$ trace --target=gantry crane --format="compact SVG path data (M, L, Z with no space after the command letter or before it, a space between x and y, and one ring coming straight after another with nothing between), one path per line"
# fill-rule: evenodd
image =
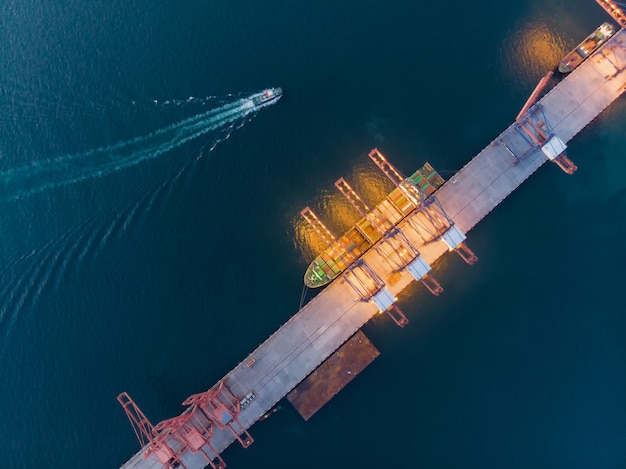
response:
M343 177L334 183L338 189L361 215L380 234L381 240L374 248L392 268L394 272L406 270L417 280L422 282L434 296L444 291L440 284L430 273L431 267L421 256L419 251L408 239L401 229L396 226L390 219L390 214L384 213L384 209L395 211L395 215L401 216L399 210L392 204L381 204L372 210L347 182Z
M357 294L357 300L371 303L376 305L380 312L386 312L398 326L403 327L409 322L405 315L395 304L397 300L387 289L384 282L376 272L365 261L355 254L351 246L345 246L334 236L308 206L300 212L304 218L327 244L329 249L334 253L334 258L338 266L343 272L342 277L353 289Z
M623 10L626 9L626 3L609 0L595 0L608 14L612 16L617 23L623 28L626 27L626 15Z
M408 222L422 238L424 242L441 241L447 245L449 251L456 251L464 261L471 265L477 261L477 257L465 243L466 235L455 225L453 220L448 216L435 194L429 194L423 191L409 178L404 177L386 158L378 149L373 149L369 154L370 158L403 194L415 210L407 218Z
M555 133L551 127L545 115L544 109L540 102L534 105L521 117L514 124L520 134L527 142L530 146L530 150L520 157L515 156L517 160L521 160L531 153L541 150L548 159L556 164L565 172L571 175L577 170L577 166L565 155L566 145Z
M137 405L125 391L116 398L122 406L129 420L137 438L142 448L146 448L143 455L144 459L154 455L166 468L181 467L186 469L180 458L187 448L184 444L170 436L169 432L158 432L155 428Z
M192 395L183 402L183 405L196 405L199 410L208 420L212 422L220 429L228 429L244 448L250 447L254 440L243 425L239 422L238 417L241 411L241 404L240 399L235 396L225 384L224 381L220 381L215 387L205 392Z
M243 447L248 447L254 440L238 419L241 409L241 402L228 388L222 380L215 387L205 392L193 395L186 399L182 404L189 406L180 416L162 421L154 426L127 393L123 392L117 398L128 418L139 442L144 451L144 459L154 455L164 468L172 469L179 468L186 469L182 456L189 450L193 454L201 454L213 469L224 469L226 465L220 454L211 443L215 428L230 430Z

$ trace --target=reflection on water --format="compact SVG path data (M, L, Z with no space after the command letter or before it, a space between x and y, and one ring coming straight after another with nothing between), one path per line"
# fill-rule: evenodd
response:
M324 188L320 193L312 195L310 202L310 207L337 239L361 218L360 214L350 203L335 187ZM347 181L355 191L366 203L371 208L383 200L394 188L393 184L369 160L366 155L361 157L362 161L358 161L346 177ZM306 222L299 214L293 219L292 224L295 235L295 246L305 261L310 262L328 247L321 238ZM338 174L337 179L343 176Z
M507 79L532 90L540 77L556 67L563 56L567 51L566 41L543 20L516 23L509 36L503 40L501 52L502 66Z
M376 167L367 158L367 165L356 166L348 177L348 181L354 189L370 207L377 205L392 191L394 187L390 180Z
M293 229L295 233L294 242L295 240L295 247L305 262L309 263L319 255L327 247L325 243L310 225L300 216L299 216L293 220ZM303 278L305 272L302 272Z

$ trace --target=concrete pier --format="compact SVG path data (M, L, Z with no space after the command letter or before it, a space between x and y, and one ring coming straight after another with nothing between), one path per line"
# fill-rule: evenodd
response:
M302 381L379 311L375 305L360 301L353 289L340 276L224 377L225 385L237 396L255 395L242 409L239 420L243 426L250 427ZM439 201L458 227L465 232L469 231L543 164L548 160L541 151L535 151L518 163L507 147L520 155L532 148L515 125L511 125L437 191ZM612 39L540 100L546 117L556 135L567 143L626 90L626 31L620 30ZM413 280L408 273L394 274L389 264L374 250L370 249L363 258L385 282L389 291L395 296ZM419 235L409 224L411 215L398 225L431 265L449 249L440 241L425 244ZM155 456L143 459L143 449L130 459L122 468L163 468ZM229 431L216 429L211 441L214 448L220 453L236 440ZM186 451L180 459L187 469L203 468L208 464L201 455ZM177 449L177 443L172 441L172 448ZM554 177L570 177L558 173Z

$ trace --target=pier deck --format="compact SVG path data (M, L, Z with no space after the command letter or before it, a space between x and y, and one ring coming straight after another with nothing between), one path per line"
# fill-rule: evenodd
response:
M373 304L361 302L352 288L339 277L288 321L228 374L224 378L226 385L235 394L242 397L252 392L255 398L242 409L239 420L244 427L250 427L305 378L379 311ZM517 152L523 153L531 147L519 134L515 126L511 125L438 190L437 195L443 207L459 228L467 233L548 159L538 150L519 163L514 165L515 159L499 141L504 141ZM620 30L610 41L540 100L547 118L556 134L565 142L569 141L626 90L626 31ZM362 256L385 282L390 292L395 296L413 280L409 273L393 274L390 267L374 249ZM407 219L399 225L428 263L432 264L448 249L442 242L424 243L415 231L407 227ZM127 468L163 468L154 456L144 460L141 450L122 467ZM211 441L216 450L220 452L227 448L235 439L229 431L216 429ZM187 469L203 468L208 464L201 456L188 451L180 458Z

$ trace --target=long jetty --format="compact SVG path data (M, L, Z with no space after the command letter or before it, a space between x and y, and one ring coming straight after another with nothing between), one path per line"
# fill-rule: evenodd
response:
M245 447L250 440L242 437L253 424L260 419L380 311L375 304L360 300L351 286L340 276L293 316L279 329L223 378L213 389L224 387L229 395L238 399L236 420L241 427L230 425L231 414L223 413L227 418L219 425L214 425L204 413L195 416L202 437L196 445L186 445L173 435L165 435L160 441L174 457L173 462L160 462L158 449L147 444L121 468L143 468L184 467L188 469L204 468L213 460L214 467L224 467L219 454L238 438ZM460 230L468 232L523 182L549 159L525 137L517 124L513 123L441 187L436 194L442 206ZM622 29L589 58L561 81L538 102L555 135L567 143L622 94L626 88L626 30ZM383 281L389 292L396 296L415 279L407 272L395 272L375 249L370 249L362 257ZM442 241L425 243L416 231L409 228L410 215L398 225L421 253L422 258L431 265L449 249Z

